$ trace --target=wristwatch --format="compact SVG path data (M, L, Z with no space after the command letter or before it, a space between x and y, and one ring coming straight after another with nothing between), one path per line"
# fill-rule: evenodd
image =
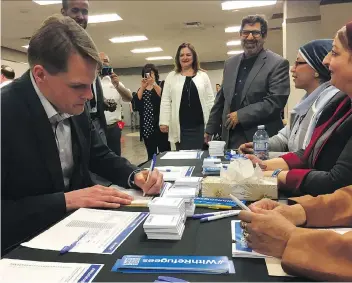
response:
M284 170L282 169L275 169L272 174L272 177L278 177L279 173Z
M136 187L134 180L135 175L143 170L139 168L135 170L130 174L130 175L128 179L128 182L127 183L130 188Z

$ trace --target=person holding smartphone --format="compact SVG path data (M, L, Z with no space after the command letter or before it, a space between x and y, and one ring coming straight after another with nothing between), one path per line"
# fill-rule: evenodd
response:
M107 144L113 152L114 151L117 155L121 156L121 130L117 124L122 120L121 113L122 110L121 105L121 100L128 102L132 101L132 95L131 91L124 86L120 81L118 76L113 72L113 69L110 65L110 61L108 56L104 53L100 53L100 57L103 65L103 67L100 72L101 78L101 82L104 96L105 110L104 112L107 123L107 130L106 134L107 140Z
M164 81L159 82L159 74L157 68L152 64L146 64L142 70L142 75L141 86L138 90L137 95L134 99L140 114L140 134L145 144L148 155L148 160L152 159L153 155L159 152L170 151L170 144L168 141L168 134L162 133L159 128L159 118L161 98Z

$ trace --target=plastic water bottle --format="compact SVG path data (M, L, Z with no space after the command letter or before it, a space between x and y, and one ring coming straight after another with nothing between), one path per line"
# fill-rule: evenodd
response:
M253 137L253 142L254 154L259 158L262 160L267 160L269 157L269 152L268 148L269 142L269 137L266 131L265 130L265 126L263 125L259 125L257 130Z

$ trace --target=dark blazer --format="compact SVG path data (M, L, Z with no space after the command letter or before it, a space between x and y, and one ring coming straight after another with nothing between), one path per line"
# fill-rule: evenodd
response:
M325 107L319 119L310 143L305 150L301 150L295 153L289 153L282 156L290 168L286 178L286 186L291 189L294 195L303 195L308 194L314 196L332 193L338 189L352 184L352 120L351 99L341 92L338 92ZM330 130L334 128L334 132Z
M2 253L6 253L10 248L28 239L62 218L66 215L66 207L64 194L65 190L61 166L54 134L46 113L30 80L29 70L23 76L2 89L1 100L1 202ZM66 191L70 191L87 187L93 185L90 177L89 170L121 186L127 186L128 177L136 168L125 159L114 154L102 141L100 136L92 125L87 109L80 115L71 117L72 147L75 166L70 186Z
M266 130L270 136L276 135L283 126L282 120L280 114L286 104L290 91L289 68L289 62L277 54L269 50L262 50L249 74L243 89L240 108L237 112L239 121L245 132L246 137L248 141L252 141L254 133L257 131L257 125L266 125ZM210 114L209 120L206 127L206 132L210 134L216 134L220 123L222 126L222 139L228 143L229 137L229 130L226 129L225 124L227 120L227 115L229 114L233 96L235 92L236 82L239 68L244 55L240 54L230 58L225 62L222 87L216 97L215 102Z
M105 131L103 132L106 133L107 129L107 124L105 114L104 115L105 107L103 91L100 79L98 78L97 78L95 83L96 85L97 107L97 111L101 128Z

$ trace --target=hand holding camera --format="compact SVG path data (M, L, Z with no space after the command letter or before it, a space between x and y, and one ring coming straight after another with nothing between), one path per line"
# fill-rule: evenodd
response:
M112 74L110 76L111 79L113 84L115 87L116 89L119 85L119 78L116 74L112 72Z
M105 109L103 110L106 110L110 112L114 112L116 110L117 106L117 104L115 100L113 99L106 99L105 101L104 99Z

